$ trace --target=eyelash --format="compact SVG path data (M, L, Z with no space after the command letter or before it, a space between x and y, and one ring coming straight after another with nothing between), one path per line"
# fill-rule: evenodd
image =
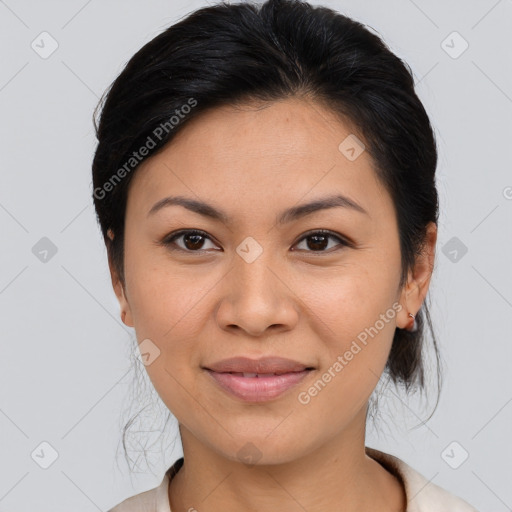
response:
M161 243L171 250L176 250L188 253L202 253L208 251L208 249L188 250L178 246L177 247L174 241L186 235L198 235L211 240L211 237L207 235L204 231L193 229L189 230L182 230L172 233L164 238ZM301 237L294 245L298 244L304 240L315 235L323 235L337 240L342 247L353 247L353 243L327 230L317 230L308 232ZM329 250L323 250L317 251L300 249L300 251L303 251L315 254L330 253L335 252L331 249ZM335 249L336 251L340 249Z

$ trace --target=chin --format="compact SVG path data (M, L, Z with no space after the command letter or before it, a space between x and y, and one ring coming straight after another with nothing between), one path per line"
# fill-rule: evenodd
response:
M285 464L299 459L314 450L315 446L304 443L304 438L308 435L302 435L295 429L291 429L295 431L295 437L291 437L287 431L278 436L275 431L270 438L268 433L256 432L252 436L249 432L245 435L235 435L227 447L216 444L216 449L217 453L230 460L243 463L249 467L270 465Z

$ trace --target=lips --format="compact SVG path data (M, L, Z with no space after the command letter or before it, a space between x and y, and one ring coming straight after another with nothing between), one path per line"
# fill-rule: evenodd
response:
M304 380L315 368L299 362L279 357L267 357L255 360L244 357L236 357L214 363L202 368L216 383L222 389L232 396L251 402L262 402L275 399Z
M220 388L231 396L244 401L253 402L263 402L276 399L287 391L296 386L306 378L312 372L308 370L300 372L294 372L278 375L258 377L253 378L249 377L238 376L230 373L220 373L207 370L207 373Z
M304 364L290 359L274 356L257 359L252 359L245 357L236 357L223 360L207 365L203 368L219 373L225 373L240 374L247 377L251 376L278 375L297 372L302 372L308 369L314 369L311 365Z
M256 377L261 378L271 376L281 375L284 373L263 373L257 374L259 373L241 372L218 372L221 373L228 373L232 375L248 378L252 378Z

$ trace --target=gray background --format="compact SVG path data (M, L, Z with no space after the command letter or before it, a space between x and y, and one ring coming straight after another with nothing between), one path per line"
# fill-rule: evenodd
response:
M95 144L91 115L100 95L142 45L190 11L209 3L204 1L46 1L0 0L0 139L1 149L0 224L1 228L0 277L1 348L0 371L0 511L104 511L126 497L158 485L166 468L181 454L179 443L171 445L175 432L171 427L166 441L150 449L152 472L142 464L140 473L130 475L118 445L123 412L129 406L133 369L134 332L120 323L118 303L111 288L105 252L92 208L90 167ZM439 145L438 183L441 205L436 273L431 286L432 314L445 365L445 384L437 411L426 425L421 424L433 405L434 392L426 410L416 398L407 401L389 388L381 402L382 416L379 432L370 427L366 444L397 455L434 482L463 497L482 511L512 511L512 450L510 439L512 420L511 334L512 304L512 172L510 151L512 130L512 1L423 1L401 0L343 1L311 2L330 6L372 27L413 68L420 97L433 121ZM31 47L51 49L50 36L39 36L46 30L59 45L55 52L45 59ZM54 449L58 457L46 470L40 466L49 463ZM158 422L145 428L158 434Z

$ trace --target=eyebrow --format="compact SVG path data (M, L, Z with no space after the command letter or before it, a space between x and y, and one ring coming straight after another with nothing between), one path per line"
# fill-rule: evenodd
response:
M341 194L337 194L318 199L308 203L292 207L282 212L277 219L277 224L282 225L293 221L321 210L339 207L350 209L369 216L369 213L360 205L351 199ZM207 203L181 196L170 196L162 199L155 203L148 213L148 217L154 214L158 211L168 206L177 205L181 206L191 211L221 222L227 225L231 222L229 216L224 212Z

